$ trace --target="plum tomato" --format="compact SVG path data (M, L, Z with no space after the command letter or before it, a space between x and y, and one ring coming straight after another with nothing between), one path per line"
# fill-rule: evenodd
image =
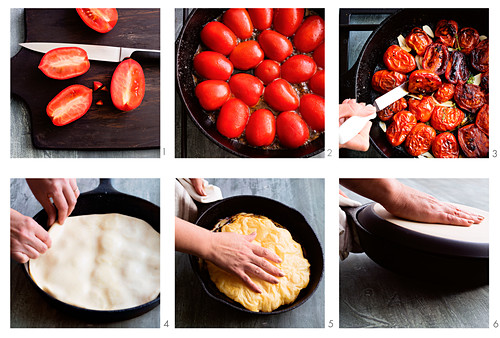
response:
M302 8L274 8L273 22L273 26L276 31L288 37L292 36L294 34L301 24L303 19L305 10Z
M457 46L461 52L465 54L465 55L469 55L479 42L479 35L478 31L474 28L470 27L464 27L459 31L458 35L458 39L456 40Z
M403 110L405 110L408 106L407 100L403 97L396 101L391 104L385 108L377 112L378 116L380 120L385 122L390 120L394 115Z
M294 110L299 107L299 97L294 88L285 80L280 78L275 80L265 87L264 94L264 99L267 104L273 109L277 111L281 111Z
M439 158L459 158L459 148L458 143L455 137L452 133L448 132L444 132L437 135L434 139L431 147L434 157Z
M294 36L293 41L296 49L300 52L304 53L308 53L313 51L324 41L325 35L325 22L320 16L316 15L312 15L307 17L297 30Z
M413 71L416 67L416 62L414 57L409 53L397 45L392 45L384 52L383 59L384 63L388 69L394 71L405 74Z
M276 120L273 114L270 110L266 109L258 109L250 115L245 131L245 136L248 143L253 146L260 147L267 146L273 143L276 133Z
M232 76L229 81L229 84L232 94L236 97L240 99L247 105L251 107L256 105L259 101L264 90L264 85L260 79L250 74L244 73L239 73Z
M485 39L478 44L470 54L471 58L471 63L474 68L478 71L482 73L488 71L489 67L489 39Z
M243 132L247 123L249 116L249 107L241 100L237 98L231 98L223 104L217 117L216 125L217 129L220 133L228 138L235 138L240 136Z
M254 71L254 75L260 79L266 85L273 81L281 76L281 67L279 63L273 60L266 59L257 66Z
M418 27L414 27L410 33L406 36L405 40L407 45L415 51L417 55L422 56L424 55L426 47L432 43L432 40L422 28Z
M417 123L416 117L408 111L402 110L393 116L393 121L387 129L386 134L387 139L393 147L398 146L402 144L405 140L408 134L413 128Z
M248 8L247 10L253 24L256 29L263 31L270 28L272 24L273 18L273 9L271 8Z
M488 104L484 104L481 108L477 114L475 122L476 126L483 132L487 135L489 135L489 106Z
M206 79L215 80L220 80L227 81L231 76L233 72L234 68L232 63L222 54L218 52L208 51L204 51L195 55L193 62L195 71L201 76Z
M275 31L271 30L264 30L258 37L258 42L264 53L266 57L272 60L279 62L283 61L292 54L293 50L292 44L288 38L281 34Z
M309 81L309 88L313 93L324 97L325 95L325 70L321 69L322 70L319 70L313 75Z
M247 39L251 37L254 29L252 21L249 14L245 8L230 8L223 14L222 21L228 28L232 30L235 35L239 38L243 40Z
M437 75L441 75L445 73L448 64L449 54L447 47L445 45L438 43L433 43L428 45L425 51L422 61L422 68L425 70L431 71L437 74Z
M311 128L312 129L320 132L324 131L325 127L325 100L324 98L314 94L307 94L302 96L300 100L299 111L302 117Z
M307 125L304 121L298 114L293 111L284 111L279 114L276 120L277 130L278 139L282 145L288 148L297 148L305 144L309 137L309 131Z
M454 47L455 41L458 31L458 24L453 20L447 20L443 19L438 22L435 29L434 34L438 42L443 44L448 47Z
M469 75L469 71L467 65L465 55L461 52L456 51L452 52L450 57L446 68L445 75L447 81L453 84L462 83L462 84L468 81Z
M143 70L140 64L134 60L129 58L124 60L118 65L113 74L110 87L110 92L112 101L115 107L122 111L129 111L138 107L141 103L144 97L146 84L145 83L145 78Z
M437 90L442 84L441 78L435 73L427 70L422 69L418 70L412 72L409 77L408 90L410 93L417 94L424 94L431 93Z
M417 123L412 129L407 136L405 142L405 148L410 155L415 157L420 155L430 150L433 141L436 136L436 131L430 126L424 123Z
M428 122L431 117L433 110L436 105L436 103L432 97L433 96L424 96L421 100L413 98L408 99L409 111L414 114L417 120L421 122Z
M106 33L112 30L116 24L118 19L118 13L116 8L76 8L78 14L87 26L100 33Z
M264 57L264 53L257 41L252 40L248 40L240 43L234 48L230 55L229 59L233 64L235 68L242 70L248 70L256 67L263 61Z
M281 66L281 77L291 83L295 84L308 81L315 73L317 68L316 64L312 58L306 55L299 54L291 57L284 62Z
M454 107L436 106L433 111L430 121L433 128L438 131L452 131L461 123L465 116L463 112L459 109Z
M46 108L46 113L51 119L53 124L57 126L62 126L70 123L82 117L89 109L92 103L92 89L86 87L82 85L76 84L65 88L50 101Z
M398 72L386 70L380 70L375 73L372 78L372 88L376 91L381 93L385 93L397 87L402 84L406 81L407 77L406 75Z
M87 72L90 67L90 63L86 51L77 47L64 47L53 49L46 53L42 58L38 68L47 76L51 78L61 80L73 78L81 75Z
M230 88L227 82L219 80L206 80L198 84L195 89L195 94L199 100L200 104L204 109L208 111L212 111L217 109L221 107L229 98L231 93Z
M227 26L220 22L216 21L211 21L205 25L201 31L201 39L204 45L213 51L215 51L227 56L232 52L235 47L237 43L237 37Z
M434 98L440 103L442 103L450 100L453 98L455 90L455 85L451 83L443 83L434 94Z
M323 42L314 50L313 54L313 58L316 63L318 67L325 68L325 43Z
M458 140L461 148L467 157L472 158L484 157L488 157L489 149L489 139L487 135L483 132L474 124L468 124L458 130Z
M465 83L467 84L460 84L455 87L454 99L458 106L463 109L470 112L480 108L484 104L486 103L486 99L484 94L480 87L474 84Z

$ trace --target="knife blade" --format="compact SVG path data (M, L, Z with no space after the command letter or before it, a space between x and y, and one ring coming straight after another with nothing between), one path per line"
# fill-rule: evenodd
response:
M376 99L375 98L374 105L376 108L377 112L387 107L391 104L395 102L408 94L408 91L406 90L407 82L406 82L384 94Z
M41 53L45 53L56 48L67 47L78 47L84 49L87 53L89 59L93 60L109 62L120 62L128 57L136 56L156 59L160 57L160 50L143 49L108 46L84 44L64 43L40 42L28 42L18 44L25 48Z

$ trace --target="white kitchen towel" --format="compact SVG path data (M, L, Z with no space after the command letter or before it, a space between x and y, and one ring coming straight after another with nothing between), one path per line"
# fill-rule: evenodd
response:
M189 178L179 178L178 180L185 189L190 196L195 200L201 203L209 203L214 202L223 198L222 193L220 188L216 186L211 184L207 180L203 180L206 196L199 195L195 190L193 184Z

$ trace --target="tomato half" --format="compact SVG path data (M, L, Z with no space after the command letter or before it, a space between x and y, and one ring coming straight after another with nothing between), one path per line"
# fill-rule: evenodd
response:
M455 39L457 35L458 31L458 23L453 20L440 20L437 24L436 28L434 33L437 39L437 41L443 44L448 47L453 47L455 43Z
M424 55L426 47L432 43L432 40L422 28L418 27L414 27L410 33L405 39L407 45L416 51L416 54L421 56Z
M484 104L481 108L477 114L475 122L476 126L483 132L487 135L489 135L489 106L488 104Z
M433 155L437 158L459 158L459 148L458 143L455 137L452 133L448 132L444 132L437 135L434 139L432 143L432 151Z
M479 42L479 34L477 30L471 27L465 27L460 30L458 34L457 45L461 52L467 55L474 49Z
M408 134L413 128L417 123L416 117L408 111L403 110L394 115L392 122L387 129L386 136L388 140L392 146L398 146L402 144L405 140Z
M373 75L372 80L372 88L378 92L385 93L397 87L402 84L406 81L407 77L406 75L398 72L386 70L379 70Z
M435 92L434 97L438 102L442 103L450 100L453 98L455 90L455 85L451 83L443 83L439 89Z
M438 75L442 75L446 70L448 64L449 54L447 47L445 45L438 43L432 43L426 48L422 62L422 68L426 70L434 72Z
M466 61L465 55L464 53L457 51L452 52L447 65L445 73L445 77L449 82L454 84L467 82L469 77L469 72Z
M379 117L381 121L388 121L396 114L401 111L406 109L408 106L407 100L404 97L394 102L385 108L377 112L378 116Z
M118 13L116 8L76 8L78 14L87 26L100 33L106 33L112 30L116 24L118 19Z
M442 85L442 81L440 77L435 73L431 71L423 70L417 70L411 73L409 77L408 90L410 93L419 94L425 94L430 93L435 91Z
M145 79L143 70L139 63L132 59L126 59L118 65L113 74L111 82L110 91L112 101L116 108L123 111L129 111L138 107L141 103L145 94Z
M388 69L394 71L405 74L410 72L416 68L416 62L414 57L409 53L400 47L396 45L391 45L384 54L383 58L384 62Z
M243 132L247 123L249 116L249 107L241 100L237 98L232 98L225 102L222 106L217 119L216 125L217 129L220 133L228 138L235 138L240 136Z
M87 72L90 67L90 63L86 51L77 47L64 47L51 50L44 55L38 67L45 75L51 78L61 80L68 79L79 76Z
M484 73L484 72L488 71L489 67L489 39L484 39L486 40L481 41L471 53L471 63L474 68L480 72Z
M425 96L420 100L413 98L408 99L409 111L414 114L418 121L423 122L428 122L431 117L433 110L436 105L434 99L430 96Z
M276 123L277 133L280 143L284 146L288 148L297 148L301 146L308 140L309 136L309 131L307 125L303 119L297 114L293 111L284 111L277 116Z
M432 112L431 123L432 127L439 131L450 131L456 128L464 118L464 113L459 109L454 107L436 106Z
M470 112L475 110L481 107L486 101L485 95L480 87L474 84L467 83L463 85L457 85L455 89L454 98L459 107Z
M480 157L487 157L489 152L489 139L487 135L483 132L474 124L469 124L459 129L458 134L458 138L461 149L462 149L467 157L471 157L475 158Z
M259 147L262 146L268 146L274 141L276 133L276 120L273 114L270 110L266 109L258 109L250 115L245 131L245 135L247 142L251 145Z
M63 90L50 101L46 108L47 115L51 118L53 124L57 126L62 126L70 123L82 117L90 108L92 101L92 89L76 84L78 85L71 85Z
M410 155L415 157L420 155L430 150L433 141L436 136L436 131L430 126L424 123L418 123L410 132L407 136L405 142L405 148Z

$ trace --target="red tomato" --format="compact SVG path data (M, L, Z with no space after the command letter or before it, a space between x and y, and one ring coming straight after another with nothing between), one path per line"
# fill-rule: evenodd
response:
M251 8L247 9L248 13L255 28L262 31L267 29L271 27L273 19L273 9L271 8Z
M63 80L79 76L87 72L90 67L90 63L86 51L77 47L65 47L53 49L44 55L38 67L46 76L55 79Z
M234 32L235 35L241 39L247 39L251 37L253 32L253 25L249 15L246 9L242 8L229 8L224 14L222 18L222 22L230 29Z
M461 148L464 152L467 157L488 157L489 149L489 140L488 136L484 133L474 124L469 124L459 129L458 134L458 140Z
M406 109L408 106L407 100L404 97L400 99L391 104L385 108L377 112L378 116L379 117L381 121L388 121L396 114L401 111Z
M477 30L471 27L465 27L460 30L458 34L458 38L456 42L461 52L467 55L470 54L479 42L479 38L480 36Z
M219 80L207 80L198 84L195 89L195 94L199 100L200 104L205 110L212 111L217 109L221 107L229 98L231 93L230 88L227 82Z
M324 98L314 94L307 94L302 96L300 100L299 111L302 117L311 128L312 129L320 132L324 131L325 127L325 100Z
M455 43L455 39L457 35L458 31L458 25L455 21L451 20L443 20L438 21L436 28L434 32L436 38L438 42L443 44L448 47L453 47Z
M267 86L264 91L264 99L269 106L273 109L279 111L294 110L298 108L299 104L299 97L292 86L284 79L276 79Z
M409 107L409 111L414 114L418 121L425 122L429 121L431 117L433 110L436 105L434 99L430 96L424 96L421 100L410 98L408 101Z
M62 126L70 123L82 117L89 109L92 103L92 89L76 84L78 85L72 85L64 89L51 100L47 106L46 110L47 114L51 119L53 124L57 126Z
M325 95L325 69L324 71L323 69L318 71L313 75L309 81L309 87L312 92L316 94L320 95L324 97Z
M448 132L444 132L437 135L434 139L432 143L432 151L433 155L437 158L459 158L459 150L458 143L455 137L452 133Z
M78 14L87 26L100 33L106 33L112 30L116 24L118 19L118 14L116 8L76 8Z
M298 51L305 53L311 52L315 50L324 40L325 36L325 25L324 21L321 17L316 15L313 15L306 18L302 24L297 30L293 39L295 47Z
M432 39L428 36L422 28L418 27L414 27L410 33L405 39L407 45L416 51L416 54L421 56L424 55L426 47L432 43Z
M93 90L95 91L100 90L98 89L105 90L106 88L102 83L98 81L93 81Z
M445 72L445 77L447 81L453 84L462 84L468 81L469 77L469 70L467 65L466 60L465 54L459 51L455 51L451 53Z
M431 43L426 49L422 61L422 68L426 70L434 72L438 75L441 75L445 73L448 62L449 56L448 48L444 45L439 43Z
M323 42L314 50L313 54L313 58L316 63L318 67L325 68L325 43Z
M237 38L235 34L226 26L222 23L217 21L212 21L204 26L201 32L201 39L204 44L210 49L214 51L218 52L224 55L228 55L232 52L235 47L237 43Z
M437 90L441 86L442 82L440 77L436 73L421 69L423 70L417 70L412 72L409 77L408 90L410 93L419 94L425 94L433 92Z
M443 83L439 89L435 92L434 97L438 102L442 103L450 100L453 98L455 90L455 85L451 83Z
M249 115L249 108L244 102L237 98L231 98L226 102L222 105L221 109L217 118L216 126L218 131L223 135L229 138L235 138L240 136L243 132L247 123Z
M417 121L414 115L408 111L402 110L393 116L393 122L388 126L386 133L386 137L393 147L401 145L405 140L408 134L413 128L417 123Z
M289 82L293 84L304 82L310 79L315 73L317 68L315 63L313 59L306 55L299 54L291 57L284 62L281 67L281 77Z
M266 109L259 109L251 114L246 127L245 134L246 139L249 144L257 147L266 146L270 145L274 140L276 132L276 120L272 112Z
M263 61L264 57L264 52L256 41L252 40L250 40L239 43L230 54L230 60L233 64L235 68L242 70L248 70L255 67Z
M477 44L475 49L470 53L471 59L471 63L474 68L478 71L482 73L487 72L489 68L489 39L485 39Z
M195 70L199 75L206 79L215 80L221 80L226 81L230 78L233 71L233 64L222 54L218 52L208 51L204 51L195 55L193 62Z
M270 59L280 62L284 61L287 57L291 55L293 51L293 47L292 44L288 38L281 34L275 31L271 30L266 30L259 34L258 40L259 44L264 52L265 56Z
M385 52L383 58L384 62L388 69L394 71L405 74L413 71L416 67L416 62L413 56L400 47L396 45L391 45Z
M489 106L488 104L484 104L481 108L477 114L475 122L476 126L483 132L487 135L489 135Z
M431 125L438 131L450 131L456 128L464 118L464 113L460 109L452 107L436 106L433 111L431 119Z
M463 85L460 84L455 87L454 99L460 108L470 112L480 108L484 104L486 103L486 98L481 88L474 84L467 83Z
M436 131L430 126L423 123L419 123L414 126L407 136L405 142L405 148L410 155L415 157L420 155L430 150L433 141L436 136Z
M232 76L229 81L229 84L232 94L243 101L243 102L249 106L253 106L258 103L264 90L264 86L261 80L254 76L246 73L239 73Z
M125 111L129 111L138 107L141 103L145 94L145 79L142 67L139 63L132 59L126 59L118 65L113 74L110 87L110 92L113 104L120 110Z
M380 70L375 73L372 78L372 88L377 91L381 93L385 93L397 87L402 84L406 81L407 77L406 75L398 72L386 70Z
M277 128L277 133L280 143L284 146L288 148L297 148L301 146L308 140L309 136L309 131L306 123L302 119L299 115L292 111L284 111L278 115L276 120Z
M259 79L263 81L264 85L268 84L281 76L281 67L279 63L275 61L271 60L265 60L259 64L254 71L254 75L258 77Z
M274 10L273 25L275 30L280 33L288 37L294 34L301 24L304 16L304 9L300 8L278 8Z

